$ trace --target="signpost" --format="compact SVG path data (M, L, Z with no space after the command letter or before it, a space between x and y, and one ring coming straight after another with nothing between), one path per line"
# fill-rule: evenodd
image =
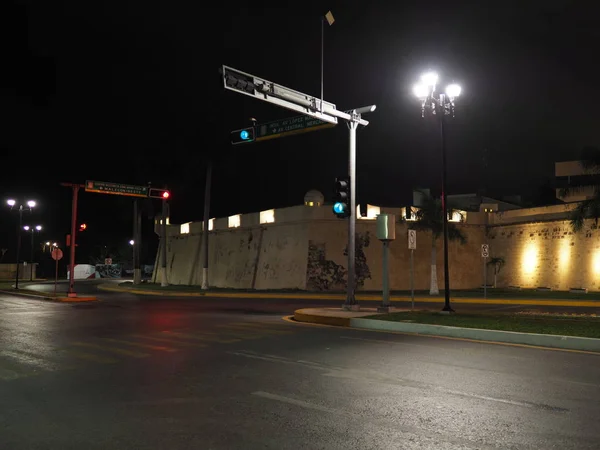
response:
M337 110L336 105L272 82L224 65L219 69L222 79L224 89L252 97L256 99L280 106L331 124L337 124L339 119L345 120L349 130L349 144L348 175L350 182L350 215L348 219L348 244L347 248L348 262L347 294L345 303L341 307L345 310L359 310L360 306L356 300L355 293L356 286L355 279L355 266L356 190L356 132L358 125L366 126L370 123L361 117L365 114L371 113L376 109L376 105L354 108L346 112Z
M484 288L484 299L487 299L487 259L489 256L489 244L482 244L481 249L481 254L483 262L483 268Z
M55 261L55 274L54 293L55 298L56 296L57 287L58 269L58 261L63 258L63 253L61 249L57 248L56 248L52 250L51 255L52 257Z
M149 188L146 186L131 185L116 183L87 180L85 184L85 191L106 194L139 197L147 198L149 194Z
M411 309L414 309L414 251L416 248L416 230L408 230L408 247L411 253L410 256L410 268L411 276L410 280L411 296Z

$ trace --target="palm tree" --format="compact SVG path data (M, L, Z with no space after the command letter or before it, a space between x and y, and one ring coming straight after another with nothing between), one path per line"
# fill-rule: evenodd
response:
M492 266L494 269L494 282L493 287L497 289L497 276L502 268L505 264L505 262L504 258L500 257L492 257L487 263L488 266Z
M410 228L412 229L431 232L432 236L430 286L430 295L435 295L439 294L439 290L437 280L437 266L436 262L437 256L436 245L438 238L443 234L443 212L441 200L433 197L426 191L421 191L422 195L422 202L416 214L416 221L411 223ZM463 244L467 241L466 235L453 223L448 223L448 238L452 241L457 241Z
M582 230L585 219L600 219L600 148L594 147L585 147L581 153L581 159L580 163L584 173L584 177L578 182L570 182L568 186L561 189L560 194L562 196L579 193L591 187L594 189L594 195L590 198L581 201L571 213L570 220L573 231L577 232Z

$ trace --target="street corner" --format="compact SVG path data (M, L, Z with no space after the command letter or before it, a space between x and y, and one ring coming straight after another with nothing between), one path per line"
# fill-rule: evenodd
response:
M351 319L377 315L377 308L362 308L358 311L346 311L341 309L341 308L305 308L297 310L294 313L293 318L296 322L344 327L351 327Z

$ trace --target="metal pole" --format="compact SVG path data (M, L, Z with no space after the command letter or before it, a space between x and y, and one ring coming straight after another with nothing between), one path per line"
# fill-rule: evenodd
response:
M483 266L484 284L484 299L487 299L487 278L486 261L486 257L482 258L483 262Z
M202 238L202 255L203 259L202 264L202 279L201 290L207 290L209 286L208 283L209 243L209 223L211 191L212 165L212 161L209 161L207 165L206 172L204 203L203 229Z
M19 207L19 220L17 234L17 256L16 254L17 262L16 270L15 289L18 290L19 288L19 264L21 244L22 217L23 207L21 204Z
M415 250L411 249L410 262L411 280L410 278L411 296L411 309L414 309L414 251Z
M321 18L321 99L320 108L322 114L323 112L324 87L324 22L325 20L323 16Z
M57 287L58 269L58 257L55 261L55 276L54 291L54 295L56 298Z
M139 216L140 212L139 203L137 199L133 203L133 270L133 284L136 285L141 283L141 274L139 256L140 237L139 222Z
M33 274L34 254L34 229L32 226L31 233L31 251L30 270L30 281L33 281Z
M71 237L70 248L70 261L69 284L68 297L76 297L76 293L74 289L75 256L76 252L77 214L77 208L79 185L74 184L72 187L73 192L72 205Z
M167 227L166 223L167 215L167 205L166 200L162 200L162 212L161 235L161 243L162 247L161 258L161 269L162 267L161 276L161 286L164 287L168 286L166 269L167 265Z
M355 247L356 203L356 130L359 122L354 118L348 122L349 134L349 171L350 193L350 203L349 201L350 214L348 218L348 243L347 247L348 258L347 297L343 308L347 310L356 310L360 308L356 301L355 294L356 283L355 280Z
M442 161L442 199L443 221L444 273L444 289L445 301L443 311L452 312L454 311L450 304L450 289L449 276L448 253L448 228L447 205L446 169L446 147L444 127L445 118L445 95L440 93L438 113L440 117L440 130Z
M382 307L389 308L390 304L390 299L389 276L389 241L383 241L383 268L382 266L383 274L383 288L382 303Z

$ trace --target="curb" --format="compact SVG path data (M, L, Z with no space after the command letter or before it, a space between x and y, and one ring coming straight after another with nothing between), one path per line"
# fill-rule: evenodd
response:
M0 290L0 293L16 296L18 296L35 299L46 301L58 302L63 303L77 303L82 302L97 301L97 298L94 296L78 297L57 297L28 293L20 291L12 291Z
M294 319L299 322L341 326L356 329L377 331L398 332L419 335L425 335L435 337L446 337L488 342L526 345L540 347L591 352L600 354L600 339L581 337L525 333L508 331L466 328L437 325L397 322L360 318L337 318L342 319L337 323L331 320L336 318L303 313L301 309L294 312Z
M330 301L343 301L347 298L345 294L322 294L302 293L238 292L198 292L162 291L124 288L102 283L97 289L115 292L123 292L140 295L178 297L201 297L224 298L257 299L284 299ZM475 304L508 305L547 306L572 307L585 307L600 308L600 301L556 300L514 299L487 299L474 297L464 298L452 298L452 304ZM382 302L382 296L368 294L360 295L355 296L359 301ZM422 303L434 303L439 304L444 303L444 298L415 297L415 302ZM391 296L391 301L398 303L408 303L412 300L408 297Z
M126 293L141 295L156 296L183 297L194 297L205 296L204 293L191 292L171 291L159 291L151 290L135 289L125 288L114 286L110 284L101 284L97 286L97 289L106 291Z

